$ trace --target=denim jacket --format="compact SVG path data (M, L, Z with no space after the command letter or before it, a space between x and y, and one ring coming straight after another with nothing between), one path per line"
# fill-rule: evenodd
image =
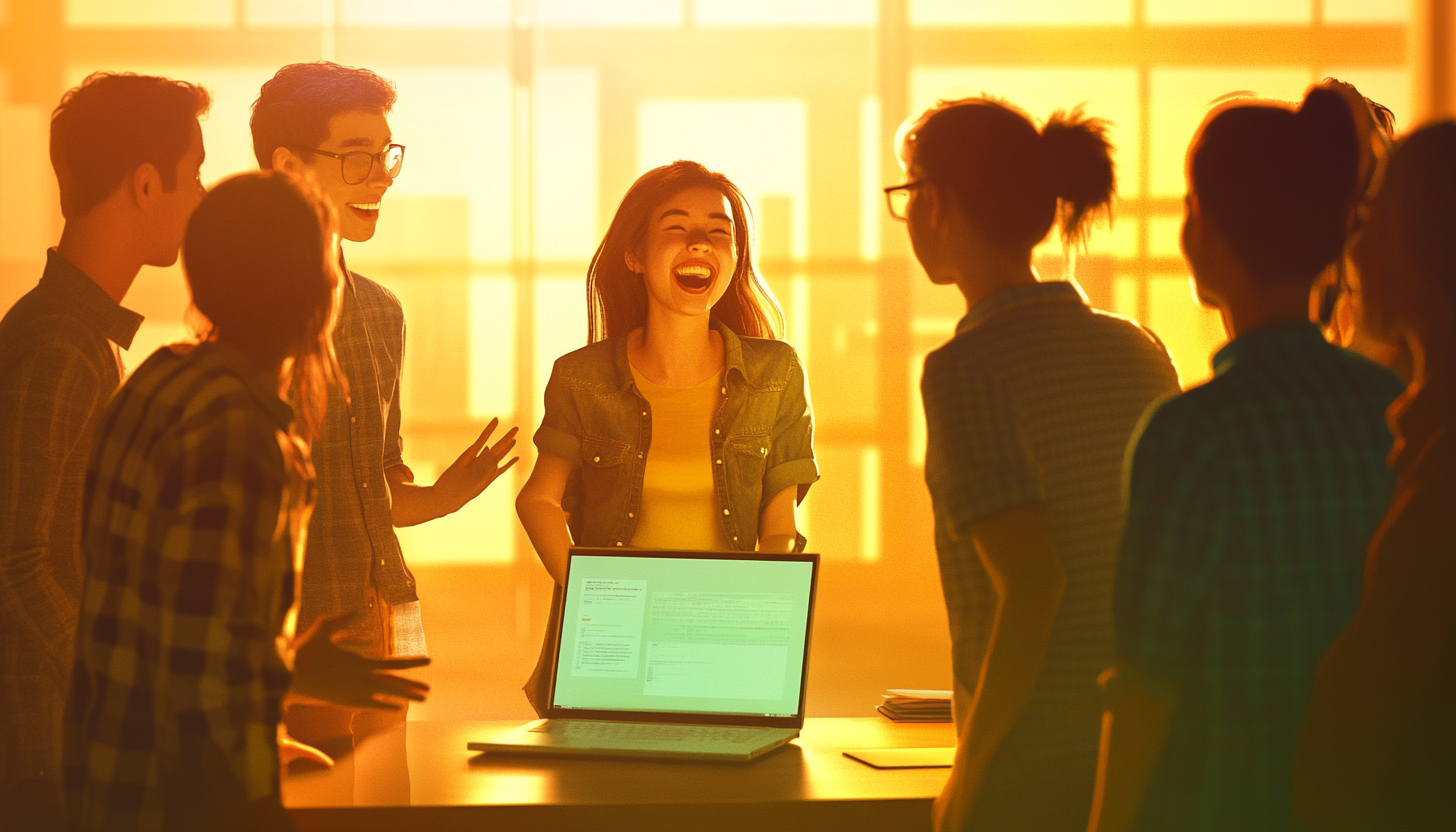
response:
M652 408L633 382L625 337L616 337L581 348L556 360L545 394L545 413L534 440L538 450L564 459L577 468L563 501L574 540L581 546L628 546L633 537L640 509L646 460L652 437ZM763 506L784 488L797 485L799 501L819 475L812 451L812 415L803 371L793 347L779 340L740 337L715 319L711 323L722 337L725 353L724 400L712 424L710 446L725 538L734 550L753 550L759 538L758 521Z

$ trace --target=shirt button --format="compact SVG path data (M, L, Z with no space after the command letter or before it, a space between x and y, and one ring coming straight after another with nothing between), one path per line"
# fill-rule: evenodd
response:
M644 411L640 413L642 416L646 416L648 415L646 411Z
M629 512L627 516L630 518L635 518L635 513Z
M720 464L719 465L723 464L723 460L722 459L718 459L717 461L716 459L716 464Z
M761 454L766 454L766 448L761 448Z
M356 422L356 417L351 416L350 419L351 424Z
M725 508L724 510L723 508L723 514L726 516L730 514L729 510Z
M380 565L383 566L385 565L385 560L383 559L380 560Z
M623 545L622 541L618 541L614 544L618 547L622 547Z
M739 538L737 536L733 536L732 540L735 542L737 542Z
M725 395L726 395L727 391L726 387L722 387L724 388L721 388L721 393Z
M595 462L599 463L602 459L598 456L594 456L596 457L593 457L593 462Z
M715 435L720 435L720 431L719 429L715 429L714 432Z
M368 488L368 484L369 483L365 482L363 484L362 482L362 487L367 489Z

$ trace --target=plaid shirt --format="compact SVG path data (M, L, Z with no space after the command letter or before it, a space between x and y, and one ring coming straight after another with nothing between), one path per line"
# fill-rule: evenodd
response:
M291 675L280 656L281 641L291 637L295 581L312 494L307 447L289 429L293 412L277 396L275 383L229 345L208 342L195 348L159 349L123 386L103 416L87 476L82 536L87 565L70 698L65 719L65 773L73 823L86 830L190 828L198 815L279 794L276 728Z
M1143 411L1156 399L1177 391L1177 377L1166 351L1153 335L1130 321L1091 309L1074 284L1055 281L1006 288L979 302L958 325L956 337L927 357L922 383L928 437L925 473L933 503L941 578L951 626L957 721L963 728L991 635L997 595L969 535L976 521L1001 510L1035 502L1046 503L1067 583L1032 699L994 757L969 826L978 829L1081 829L1087 821L1095 771L1102 699L1096 677L1113 661L1111 603L1115 551L1123 517L1119 488L1126 445Z
M1147 674L1150 687L1170 680L1180 691L1164 749L1147 792L1138 827L1145 830L1282 830L1291 827L1291 769L1296 734L1309 697L1316 663L1350 618L1359 598L1363 550L1389 504L1394 477L1384 463L1393 443L1383 413L1403 388L1394 373L1327 343L1313 325L1268 326L1240 336L1214 356L1215 379L1168 402L1151 413L1131 455L1128 518L1117 572L1115 611L1119 665L1131 675Z
M385 469L403 464L400 431L400 386L405 336L404 312L397 298L379 284L345 269L348 278L333 339L338 359L348 383L350 401L346 404L335 390L331 390L323 426L311 449L318 485L318 501L310 524L303 579L299 626L305 629L316 618L367 609L372 585L384 602L394 607L417 601L414 578L406 566L392 523L389 488L384 477ZM371 631L355 633L374 642L383 635ZM361 628L379 617L360 616Z
M47 779L59 786L60 731L82 575L79 522L86 465L96 424L121 375L116 346L129 347L142 317L120 306L85 274L51 249L40 284L16 303L0 322L0 750L0 780Z

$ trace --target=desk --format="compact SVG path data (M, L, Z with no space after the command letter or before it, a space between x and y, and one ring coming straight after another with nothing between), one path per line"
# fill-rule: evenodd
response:
M486 739L517 726L520 722L412 722L406 730L410 807L345 805L328 796L332 771L294 773L284 783L284 801L305 832L393 830L440 832L447 830L588 830L592 832L674 830L908 830L929 829L931 802L946 782L950 769L876 770L841 755L844 749L945 746L955 743L952 724L898 724L878 718L808 718L799 739L753 763L742 765L538 758L467 751L466 742Z

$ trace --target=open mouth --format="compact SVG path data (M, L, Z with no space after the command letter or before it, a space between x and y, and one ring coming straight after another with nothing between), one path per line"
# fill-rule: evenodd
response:
M346 203L346 207L358 217L362 219L371 220L376 220L378 216L380 208L380 202L372 203Z
M713 270L710 266L700 263L685 263L674 269L673 274L676 281L683 290L693 294L699 294L707 291L713 282Z

